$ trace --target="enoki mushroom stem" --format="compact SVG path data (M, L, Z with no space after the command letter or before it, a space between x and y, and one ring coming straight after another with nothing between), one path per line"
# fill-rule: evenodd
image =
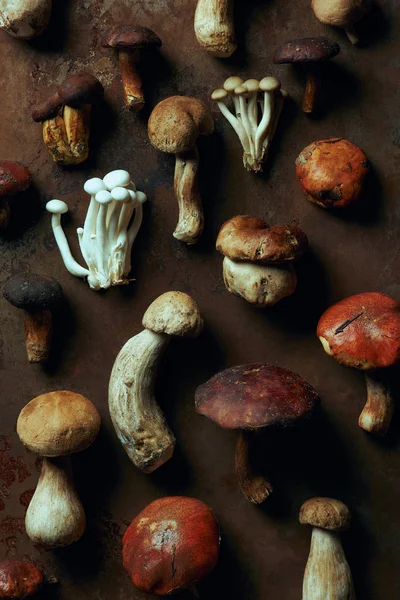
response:
M175 194L178 200L179 212L179 219L173 235L178 240L191 244L195 244L203 231L204 221L202 203L199 191L198 178L199 155L196 145L190 151L176 155L176 161L174 183Z
M391 392L382 380L380 375L374 371L365 374L367 390L367 401L363 410L359 418L359 426L369 433L380 435L385 435L389 428L393 413L393 400Z
M235 467L240 487L245 497L251 502L255 504L262 504L269 496L273 490L272 484L260 474L254 472L250 463L249 450L249 446L251 435L247 432L241 431L237 440L235 458Z
M123 87L125 104L130 109L136 112L141 110L144 106L145 102L142 79L139 72L140 62L140 50L127 50L129 51L119 50L119 65Z

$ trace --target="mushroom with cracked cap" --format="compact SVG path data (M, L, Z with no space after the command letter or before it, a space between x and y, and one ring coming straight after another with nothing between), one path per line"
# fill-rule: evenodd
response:
M390 425L393 412L393 399L391 391L382 376L382 369L399 364L400 360L400 305L392 298L382 293L368 292L355 295L342 300L326 310L318 322L317 333L325 352L337 360L340 364L364 371L367 390L367 401L359 419L359 426L368 432L380 435L385 435Z
M240 487L244 495L251 503L260 504L266 500L273 490L271 483L263 475L254 472L249 459L249 442L254 432L273 427L284 427L297 425L311 416L318 399L318 395L314 388L298 375L286 369L265 364L251 364L238 366L225 369L197 388L195 395L196 412L207 417L225 429L235 429L240 431L236 447L235 468Z
M234 0L198 0L194 21L194 29L197 40L204 50L213 55L220 58L226 58L231 56L237 47L234 23Z
M12 36L21 39L31 39L41 34L46 28L50 19L52 6L52 0L0 0L0 29L6 32Z
M210 135L214 130L214 123L211 113L204 103L195 98L182 96L174 96L164 100L157 105L151 113L148 125L148 133L151 144L160 151L175 155L176 163L174 181L174 188L179 208L179 220L173 235L177 239L192 245L197 242L203 230L204 224L203 210L198 185L199 155L196 144L197 138L202 135Z
M99 413L93 403L82 395L69 391L57 391L40 395L27 404L20 413L17 423L17 432L21 441L27 448L43 457L42 470L37 487L28 507L25 520L26 530L31 540L49 548L69 545L76 541L83 535L86 524L85 514L72 480L69 455L87 449L94 441L99 431L101 422Z
M11 214L9 203L10 198L27 190L31 184L31 176L27 168L21 164L22 163L5 160L0 160L0 231L6 229L9 225Z
M33 596L39 591L44 581L43 573L39 570L37 566L29 562L25 562L14 560L6 560L0 562L0 598L3 600L7 599L20 600Z
M333 26L343 28L352 44L357 44L359 41L354 25L356 24L371 10L372 4L371 0L312 0L312 8L317 19L322 23Z
M129 457L136 467L147 473L151 473L171 458L175 447L175 438L167 424L154 396L154 382L158 365L164 350L172 337L196 337L202 332L203 322L197 305L191 297L184 293L175 291L162 294L150 305L144 315L142 323L145 330L130 339L123 347L116 358L112 371L109 384L109 410L118 437Z
M302 600L356 600L351 572L345 556L339 535L339 532L347 530L350 526L351 516L348 507L340 501L332 498L317 497L307 500L300 509L299 519L301 524L313 526L310 552L304 575Z

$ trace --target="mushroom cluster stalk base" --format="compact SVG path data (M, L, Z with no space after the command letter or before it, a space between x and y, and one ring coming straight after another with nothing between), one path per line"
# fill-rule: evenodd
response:
M261 475L253 472L249 458L249 434L241 431L237 440L235 458L235 467L240 487L245 497L251 502L255 504L262 504L269 496L273 490L272 485Z
M199 191L198 180L199 154L196 145L190 151L176 155L176 161L174 181L174 189L178 201L179 213L179 217L177 225L173 235L175 238L188 244L195 244L203 231L204 223L202 203Z
M145 103L142 80L139 73L140 59L140 50L127 50L129 51L119 50L119 63L121 76L123 87L125 105L134 112L138 112L143 108Z
M367 389L367 401L363 410L359 418L359 426L367 432L379 435L385 435L389 428L393 413L393 400L391 392L380 378L377 372L372 371L365 374L366 385Z
M195 14L194 27L197 40L204 50L217 57L224 58L230 57L237 48L234 25L233 14L234 3L233 0L198 0L198 2Z
M39 363L47 360L50 350L52 334L52 315L50 311L45 310L32 313L25 312L24 322L25 326L25 339L28 358L30 363Z

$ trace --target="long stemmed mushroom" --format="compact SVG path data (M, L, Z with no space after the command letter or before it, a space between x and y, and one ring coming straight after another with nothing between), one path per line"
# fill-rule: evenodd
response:
M214 124L212 116L206 105L196 98L180 96L173 96L159 103L154 109L150 117L148 125L148 133L151 144L160 151L175 155L176 159L174 187L179 207L179 220L173 235L177 239L192 245L197 242L203 230L204 224L203 210L198 185L198 176L199 156L196 144L197 138L201 135L210 135L214 129Z
M194 28L197 40L204 50L217 57L224 58L230 57L237 48L233 15L234 7L234 0L198 0L195 13Z
M277 126L287 92L281 89L280 81L274 77L265 77L260 81L253 79L245 81L235 76L227 79L224 83L223 88L215 90L211 97L217 104L221 112L229 122L239 137L243 150L243 162L246 170L256 173L261 172L268 155L269 148ZM234 112L231 111L226 102L228 98L232 98Z
M31 176L27 168L20 163L6 160L0 160L0 231L6 229L9 225L11 213L9 203L9 198L27 190L31 184Z
M21 39L31 39L41 34L47 26L50 19L52 4L52 0L0 0L0 28L12 36Z
M175 438L168 426L164 416L154 397L154 386L157 367L164 350L172 337L197 337L202 329L203 323L198 307L191 297L181 292L167 292L156 299L149 307L143 317L143 331L130 339L123 347L116 358L112 371L109 384L109 410L118 437L129 457L136 467L147 473L154 471L171 458L175 445Z
M312 0L312 8L317 19L324 24L343 28L347 36L352 44L357 44L359 41L354 25L358 23L370 10L372 6L372 0Z

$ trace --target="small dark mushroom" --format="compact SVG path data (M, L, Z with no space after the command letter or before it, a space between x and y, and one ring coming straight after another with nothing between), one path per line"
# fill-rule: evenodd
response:
M21 163L4 160L0 160L0 231L5 229L8 227L10 219L10 208L8 200L10 196L14 196L28 189L31 183L31 177L29 171Z

